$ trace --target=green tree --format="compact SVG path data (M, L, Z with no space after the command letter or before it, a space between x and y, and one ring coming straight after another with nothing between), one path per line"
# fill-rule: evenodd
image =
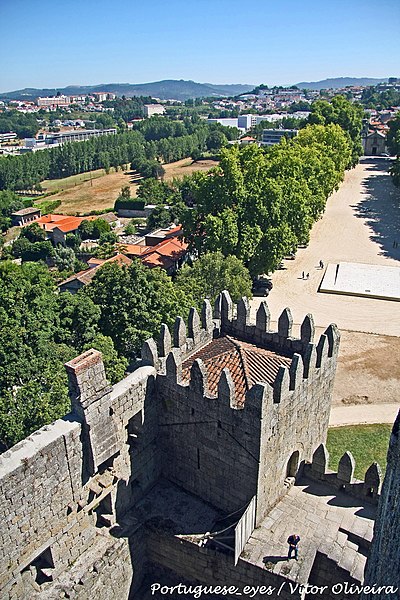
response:
M59 271L69 270L73 270L75 265L76 260L76 256L74 250L69 247L57 246L53 251L53 260L55 265Z
M395 118L388 122L389 130L387 134L387 144L389 151L392 155L400 156L400 112L398 112L395 117Z
M46 232L36 223L31 224L22 228L20 235L28 240L33 243L42 241L46 240L47 236Z
M143 342L151 336L157 337L163 322L172 326L176 315L180 315L187 319L189 308L194 303L190 294L185 294L175 287L171 279L165 272L158 269L149 269L136 259L129 267L122 267L115 263L109 263L100 268L90 284L83 291L84 295L90 298L100 308L101 314L99 324L100 333L112 338L118 354L131 360L139 353Z
M161 227L165 227L171 224L172 219L170 211L162 205L156 207L148 217L147 220L147 228L150 230Z
M185 265L178 273L175 281L177 288L186 294L192 294L196 301L197 306L200 308L204 298L209 298L213 303L219 293L225 289L229 291L233 300L236 301L244 296L251 297L251 292L252 284L249 272L239 259L234 256L225 256L220 252L210 252L201 257L194 263L192 267Z
M227 145L228 140L225 134L221 131L215 130L210 133L207 138L206 143L208 150L219 150Z
M62 364L74 356L76 350L62 344L56 344L55 339L58 318L57 309L57 299L52 278L44 266L29 263L19 266L5 261L0 266L0 445L4 449L9 447L36 429L65 414L69 406L66 382L66 376Z

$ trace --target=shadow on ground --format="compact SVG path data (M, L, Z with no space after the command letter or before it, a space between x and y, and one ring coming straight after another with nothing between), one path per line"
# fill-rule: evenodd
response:
M400 261L400 189L396 188L392 182L388 169L390 165L389 159L367 157L360 160L367 165L366 170L370 172L362 184L363 192L366 194L357 205L352 206L356 217L363 218L372 231L370 239L378 244L381 248L380 255L395 259ZM399 243L399 247L395 247L395 242Z

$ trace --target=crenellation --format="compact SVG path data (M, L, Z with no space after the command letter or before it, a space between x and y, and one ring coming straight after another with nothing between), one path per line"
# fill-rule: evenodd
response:
M265 333L269 331L270 323L270 312L266 301L262 301L257 311L256 316L256 329L261 333Z
M230 371L226 368L224 368L221 373L218 384L218 399L221 403L226 404L233 409L238 408L236 398L235 387Z
M292 333L293 319L291 312L289 308L285 308L282 312L278 319L278 334L282 340L286 339L291 337Z
M196 346L199 342L201 330L200 319L199 315L196 308L192 307L190 310L188 318L188 329L189 337L193 339L194 346Z
M329 347L328 349L328 338L325 334L321 334L316 348L317 356L315 365L317 369L318 368L324 367L327 363Z
M205 299L202 304L201 317L201 323L202 327L208 335L212 335L213 329L214 329L213 316L211 304L209 300Z
M312 457L312 461L305 464L305 472L307 476L317 480L323 481L335 490L340 490L357 497L367 500L373 504L377 504L379 499L380 493L381 470L378 464L374 463L367 469L364 482L354 478L355 462L353 455L347 450L340 459L337 472L329 470L329 454L326 448L325 444L320 444L313 453Z
M186 344L187 338L186 329L186 325L182 317L178 316L175 321L174 325L173 338L173 343L174 347L179 348L182 352L186 352Z
M191 393L205 397L209 395L208 386L208 376L206 367L201 359L196 359L193 363L190 372L189 388Z
M290 377L289 390L291 391L295 390L296 387L302 384L303 378L304 366L302 357L299 353L294 353L292 359L291 364L289 370L289 379Z
M304 319L301 325L300 332L300 337L301 341L305 346L309 343L314 341L315 329L314 320L312 314L307 314Z
M312 380L315 372L314 368L317 362L317 352L316 345L310 342L307 345L303 358L304 369L303 378Z
M169 329L167 325L163 323L161 326L160 337L159 335L158 345L159 357L166 357L171 350L172 346L172 340L171 335Z
M354 478L355 462L353 455L348 451L346 451L341 458L339 462L338 468L337 477L343 484L349 483L351 484Z
M138 588L146 568L146 547L141 554L126 534L118 539L126 519L142 541L146 537L139 505L160 478L164 478L227 514L243 508L257 494L257 522L288 492L287 482L300 475L305 464L315 478L330 478L326 465L317 470L314 449L325 441L339 338L336 326L327 329L320 341L320 366L317 365L317 347L313 342L313 323L311 315L306 316L298 338L292 337L292 317L288 308L279 316L278 331L270 331L270 313L266 302L261 302L253 324L247 299L241 299L235 307L226 291L216 301L214 322L209 300L204 301L200 317L196 309L191 309L187 326L181 317L176 318L172 339L167 325L162 324L158 345L151 337L143 344L141 366L112 387L107 382L100 353L90 350L67 364L72 407L71 415L38 432L0 457L0 512L12 536L1 536L6 545L0 560L7 572L0 575L6 586L22 586L24 596L37 560L41 553L49 551L54 562L53 581L39 587L35 594L46 592L50 599L58 597L57 590L65 590L66 595L87 598L102 586L107 589L111 574L117 578L123 571L126 582ZM113 598L127 597L127 588L116 586ZM376 469L369 476L369 495L376 484ZM222 353L213 358L215 349L220 347Z
M273 395L274 403L279 403L288 396L290 384L290 377L288 368L282 365L279 368L277 376L274 383L273 390Z
M329 345L329 349L328 354L329 358L337 355L339 349L340 337L340 332L336 325L337 324L330 324L326 330L325 333L328 339Z
M156 341L152 338L150 338L144 342L142 347L141 354L142 364L145 366L151 366L158 370L160 365L160 362L158 356L158 351Z
M233 318L233 303L230 296L229 292L225 290L220 295L221 301L220 305L221 325L222 329L225 326L229 326Z
M375 497L380 494L382 485L383 478L382 471L380 466L377 462L373 462L367 470L365 474L364 480L365 490L365 494L370 496Z
M181 351L177 348L173 348L167 357L166 362L166 377L171 381L176 383L180 383L182 379L182 355Z
M246 329L246 325L250 325L250 308L249 301L247 297L242 297L237 303L237 325L239 328Z

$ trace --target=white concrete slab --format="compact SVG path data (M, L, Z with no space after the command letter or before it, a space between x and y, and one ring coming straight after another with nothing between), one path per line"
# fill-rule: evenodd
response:
M400 267L344 262L337 263L329 263L326 270L319 288L319 292L367 297L389 300L400 301Z

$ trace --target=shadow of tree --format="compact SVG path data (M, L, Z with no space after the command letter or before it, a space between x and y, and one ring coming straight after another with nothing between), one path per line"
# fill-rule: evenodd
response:
M353 206L356 217L364 219L366 224L373 230L369 238L381 247L380 255L400 260L400 247L396 248L394 242L400 242L400 189L395 187L388 171L390 161L385 159L368 157L360 161L368 166L366 170L370 172L361 184L365 195L358 204Z

